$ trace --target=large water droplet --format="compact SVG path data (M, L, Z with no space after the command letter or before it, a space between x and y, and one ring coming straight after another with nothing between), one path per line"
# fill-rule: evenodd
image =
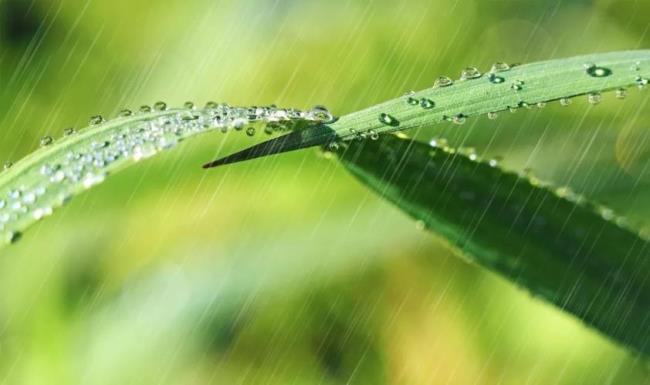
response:
M494 73L499 72L504 72L510 70L510 66L506 63L502 62L497 62L492 65L491 70L490 72Z
M386 125L391 126L397 126L399 125L399 121L397 119L390 115L386 113L381 113L379 116L379 122Z
M435 107L435 102L427 98L421 98L419 102L420 106L425 109L430 109L434 107Z
M453 85L453 80L448 77L444 76L439 76L435 81L433 86L434 88L441 87L447 87Z
M468 67L461 71L461 80L467 80L479 78L483 75L482 74L477 68L473 67Z
M592 77L606 77L612 74L612 71L609 69L604 67L600 67L589 63L585 65L586 71L587 74Z
M502 77L495 74L496 73L492 73L488 76L488 79L491 83L496 84L500 84L504 82L505 82L505 78Z

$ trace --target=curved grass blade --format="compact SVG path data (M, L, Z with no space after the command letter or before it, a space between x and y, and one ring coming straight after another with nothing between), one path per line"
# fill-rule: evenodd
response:
M206 164L206 168L318 145L324 145L334 141L344 141L450 121L459 124L472 117L519 107L634 86L645 87L650 79L650 50L640 50L597 54L547 61L512 67L502 64L496 64L490 73L482 74L472 69L463 70L464 77L458 81L443 78L432 88L409 94L366 109L343 116L337 122L289 134L252 147L222 159Z
M428 229L441 235L473 261L503 275L536 295L577 316L585 322L639 352L650 354L650 243L631 228L618 224L611 210L588 203L566 189L555 190L539 185L538 181L504 171L493 162L483 162L448 148L439 148L391 135L383 135L379 140L343 143L337 151L345 167L369 187L413 217L423 222Z
M305 128L326 118L320 110L304 112L292 109L288 110L274 107L231 107L225 104L211 105L201 110L190 108L169 110L159 104L159 110L132 115L127 111L124 115L107 123L100 117L93 117L94 126L76 133L71 133L52 145L49 137L43 140L44 147L25 158L9 169L0 174L0 246L17 241L25 229L35 222L50 214L73 196L101 182L111 173L166 149L172 148L179 142L192 136L217 130L221 131L261 128L273 131L282 131Z

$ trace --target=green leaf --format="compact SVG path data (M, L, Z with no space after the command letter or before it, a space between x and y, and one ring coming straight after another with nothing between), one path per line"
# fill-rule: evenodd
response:
M158 111L145 111L134 116L127 110L121 116L108 122L97 116L93 118L95 125L77 133L69 132L67 136L55 142L48 136L42 140L43 147L0 174L0 246L14 242L20 238L23 231L67 202L75 195L103 181L110 174L159 152L173 147L182 140L201 134L218 130L225 132L247 128L249 135L256 129L263 129L268 132L301 129L331 117L320 109L303 112L293 109L279 109L275 107L253 107L249 108L212 104L201 110L190 108L168 110L163 103L157 103Z
M635 86L644 87L650 77L650 50L640 50L597 54L540 62L507 68L495 65L494 70L479 77L455 81L450 86L438 86L403 96L344 116L334 123L322 125L299 131L265 142L206 165L211 167L313 146L374 136L381 133L411 129L449 121L461 124L468 118L539 103L546 103L567 98ZM472 71L464 70L470 76Z
M555 189L540 184L538 180L502 170L494 161L484 162L445 146L436 147L391 135L385 135L374 141L343 143L337 151L345 167L369 187L419 221L429 230L441 235L471 260L508 278L538 296L573 314L624 344L646 354L650 352L650 243L605 207L595 205L566 189Z

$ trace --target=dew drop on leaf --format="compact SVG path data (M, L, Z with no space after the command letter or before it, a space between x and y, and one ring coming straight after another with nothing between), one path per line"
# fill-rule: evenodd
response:
M453 85L453 79L452 81L449 77L443 76L439 76L435 81L433 86L434 88L443 87L447 87Z
M391 126L397 126L399 125L399 121L395 118L390 115L385 113L381 113L379 116L379 122L386 125Z
M618 90L617 88L615 95L617 99L624 99L627 97L628 91L624 88L619 88Z
M40 139L40 146L43 147L48 146L53 143L54 139L50 136L45 136Z
M568 106L572 103L571 99L567 98L561 98L560 100L560 104L563 106Z
M454 116L453 115L452 121L454 124L461 125L465 123L466 121L466 116L463 114L461 113Z
M256 131L254 127L248 127L246 130L246 135L251 137L255 135Z
M154 106L153 106L156 111L163 111L167 110L167 105L165 102L159 101L155 103Z
M496 112L488 112L487 116L489 120L494 120L498 118L498 113Z
M132 115L132 111L128 109L122 109L118 114L118 116L123 117L128 117Z
M65 130L64 128L63 134L64 136L68 136L72 135L76 133L76 130L73 128L66 128Z
M195 104L194 103L190 101L187 101L183 104L184 108L189 109L191 110L195 108Z
M477 68L473 67L468 67L461 71L461 80L467 80L479 78L483 75L482 74Z
M407 104L414 106L417 106L419 103L419 101L415 98L411 96L408 96L406 100Z
M419 102L419 104L422 108L426 109L430 109L434 107L435 107L435 102L427 98L421 98Z
M502 72L510 70L511 67L506 63L504 62L497 62L492 65L491 70L490 72L494 73L498 72Z
M488 79L491 83L496 84L500 84L504 82L505 82L505 78L502 77L495 74L496 73L492 73L488 76Z
M610 76L612 73L611 69L610 69L603 67L596 66L595 64L587 63L589 64L585 64L586 72L589 76L594 77L599 77L597 78Z
M600 93L594 92L588 94L588 102L593 105L599 104L602 100L602 96Z
M95 115L90 118L89 123L91 125L98 125L104 122L104 118L100 115Z

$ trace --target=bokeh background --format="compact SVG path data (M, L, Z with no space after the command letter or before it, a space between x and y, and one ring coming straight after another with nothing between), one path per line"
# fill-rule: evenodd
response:
M264 138L215 133L191 141L112 177L26 233L21 242L0 252L0 383L5 384L607 384L650 384L648 361L625 350L602 335L497 276L463 260L436 235L421 231L408 217L367 190L332 159L313 149L252 161L206 172L199 165ZM457 77L468 64L487 70L495 60L515 63L604 51L649 48L648 0L423 0L419 1L27 0L0 0L0 161L16 160L36 148L43 134L60 135L65 127L84 127L90 115L114 116L121 109L162 100L171 105L212 100L242 105L275 104L303 109L322 103L338 116L431 84L438 75ZM439 125L411 133L423 140L446 137L452 146L473 146L486 157L502 157L504 166L516 170L532 169L538 177L608 204L635 222L649 218L650 206L648 91L632 90L624 102L607 93L599 106L578 99L570 106L501 114L498 120L472 118L463 126Z

